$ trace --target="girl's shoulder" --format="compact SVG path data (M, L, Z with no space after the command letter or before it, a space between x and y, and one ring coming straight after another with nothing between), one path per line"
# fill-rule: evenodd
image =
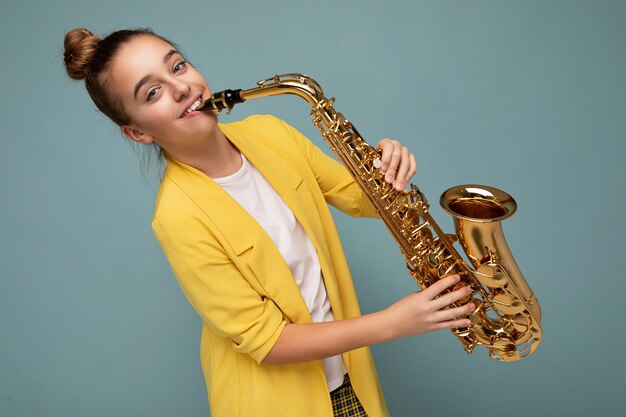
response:
M279 133L287 133L286 124L284 121L273 115L269 114L254 114L256 115L251 115L242 120L226 123L219 123L220 129L225 130L233 134L245 134L254 137L270 136Z
M256 114L239 121L228 123L220 124L220 129L228 136L233 139L239 139L240 143L253 141L262 146L273 150L279 154L292 157L310 153L310 149L312 145L311 141L295 128L283 120L271 114Z

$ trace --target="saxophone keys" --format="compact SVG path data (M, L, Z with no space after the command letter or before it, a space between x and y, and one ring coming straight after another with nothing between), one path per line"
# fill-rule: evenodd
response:
M507 315L515 315L522 312L526 309L524 303L516 297L509 293L502 292L493 297L493 304L496 309Z
M504 287L507 283L506 276L500 267L489 265L491 264L484 264L479 267L475 272L476 278L484 285L488 287L495 288L499 288Z
M446 234L445 236L450 242L452 244L458 241L458 236L455 234Z
M491 345L492 338L495 333L493 328L495 324L491 320L485 313L485 305L481 300L474 298L472 301L476 307L474 311L470 313L469 318L471 320L470 331L471 336L476 342L476 344L488 346Z
M438 266L439 265L439 261L437 255L431 252L431 253L428 254L427 258L429 266L435 270Z
M498 334L493 337L490 348L490 353L493 359L497 359L503 361L513 361L519 359L519 354L517 351L517 345L506 335L502 334Z
M518 332L523 333L527 333L531 327L532 320L528 316L524 314L516 314L511 321L513 328Z

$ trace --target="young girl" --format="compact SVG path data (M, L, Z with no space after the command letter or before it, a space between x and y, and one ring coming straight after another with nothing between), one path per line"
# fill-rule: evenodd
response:
M346 261L327 203L353 216L376 216L376 212L344 167L291 127L273 116L252 116L240 122L219 125L215 113L194 111L212 93L204 78L185 59L173 44L148 30L121 30L101 39L85 29L75 29L65 36L65 64L70 78L84 79L90 95L99 109L120 127L122 133L134 142L157 147L167 164L157 197L152 227L185 294L202 319L201 358L213 417L252 416L389 416L368 345L446 328L469 326L466 316L473 308L471 304L449 309L450 304L466 297L470 289L463 287L438 298L441 291L458 283L458 276L445 278L423 292L410 294L382 311L361 315ZM397 142L385 138L377 144L387 181L402 191L415 172L415 157Z

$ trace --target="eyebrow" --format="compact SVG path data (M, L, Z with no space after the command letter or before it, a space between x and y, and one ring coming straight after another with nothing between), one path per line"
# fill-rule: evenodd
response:
M134 96L135 100L137 98L137 94L139 90L142 86L148 82L148 81L152 76L152 74L149 74L145 76L135 85L134 90ZM172 49L166 53L163 58L163 64L167 63L172 56L179 53L176 49Z

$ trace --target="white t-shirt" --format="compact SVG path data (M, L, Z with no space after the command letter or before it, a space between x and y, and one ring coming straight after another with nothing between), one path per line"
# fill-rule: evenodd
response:
M272 239L291 270L314 322L334 321L334 319L322 277L321 270L316 250L306 233L292 212L279 195L256 168L241 153L242 161L242 167L232 175L212 179L218 184L236 200L259 223ZM333 390L341 385L346 371L341 355L323 359L329 390Z

